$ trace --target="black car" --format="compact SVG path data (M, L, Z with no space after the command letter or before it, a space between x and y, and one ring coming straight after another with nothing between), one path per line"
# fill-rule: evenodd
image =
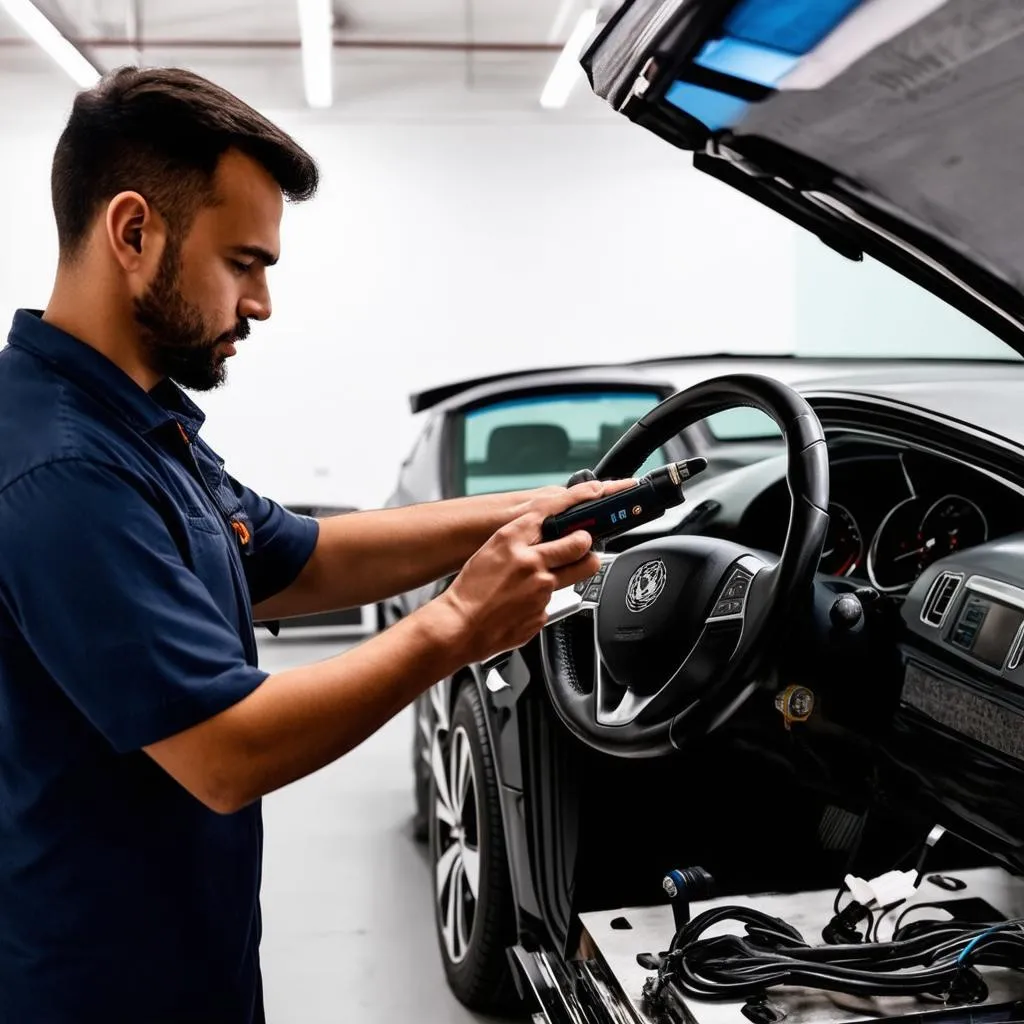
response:
M493 1011L528 1007L550 1021L856 1021L887 1013L886 998L915 1020L1024 1020L1021 933L1024 828L1024 279L1024 197L1019 126L1024 114L1024 9L1008 0L633 0L622 5L589 46L583 62L595 91L626 117L692 155L693 165L811 232L836 302L815 302L814 337L848 337L857 323L873 325L860 341L874 359L753 361L694 360L639 370L664 377L675 393L638 411L607 451L575 449L549 431L521 432L522 448L550 449L552 476L589 465L602 477L630 476L693 436L762 449L690 484L679 510L606 544L598 577L552 601L549 624L535 641L437 683L421 726L430 767L429 836L441 957L453 992L470 1007ZM498 483L486 438L442 462L441 479L466 494L474 478ZM442 415L420 439L425 451L446 451ZM405 614L445 586L444 580L391 608ZM416 450L404 472L433 474L435 461ZM500 443L502 458L515 459L520 445ZM676 391L674 374L699 376Z

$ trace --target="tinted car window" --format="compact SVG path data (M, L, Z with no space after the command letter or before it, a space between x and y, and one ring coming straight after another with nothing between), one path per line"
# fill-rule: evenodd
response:
M760 410L746 407L738 407L710 416L704 421L710 433L716 441L724 442L757 440L781 437L781 432L778 426L767 414Z
M569 475L580 468L592 468L628 428L662 400L656 392L590 392L515 399L482 407L465 413L456 432L456 488L461 494L471 495L565 483ZM646 472L667 460L661 449L652 455L638 473Z

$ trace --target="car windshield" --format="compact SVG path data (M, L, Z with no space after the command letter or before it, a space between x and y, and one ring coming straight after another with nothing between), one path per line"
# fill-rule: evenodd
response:
M891 359L986 359L1021 361L1021 357L1013 348L933 294L888 267L866 256L861 262L849 261L801 230L796 236L795 249L793 354L803 357L849 357Z
M806 359L933 360L994 360L1019 363L1023 359L1012 347L936 296L885 265L867 256L861 261L850 261L802 230L795 235L791 347L788 353ZM778 427L762 411L738 407L711 417L705 423L716 441L748 441L778 436Z
M593 467L628 427L658 404L662 397L655 391L591 391L527 397L497 402L470 411L458 419L456 449L456 487L464 496L550 485L564 485L569 475L583 467ZM639 472L644 473L666 461L660 450L649 458Z

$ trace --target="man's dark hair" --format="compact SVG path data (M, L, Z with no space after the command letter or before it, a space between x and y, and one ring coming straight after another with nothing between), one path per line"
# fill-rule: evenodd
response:
M217 202L211 185L220 157L230 149L237 149L262 165L278 184L287 200L303 201L315 194L320 176L315 162L291 137L230 92L185 69L123 67L104 76L96 86L79 94L55 151L51 175L52 197L62 258L74 258L84 242L90 226L101 205L123 191L138 191L167 221L173 236L181 239L201 207Z

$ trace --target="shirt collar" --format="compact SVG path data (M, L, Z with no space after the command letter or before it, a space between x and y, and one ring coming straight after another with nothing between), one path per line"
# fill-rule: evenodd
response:
M11 346L31 352L51 366L55 372L73 381L120 414L142 433L160 429L176 419L192 441L205 421L205 415L175 383L166 378L148 393L114 363L96 349L42 319L42 311L19 308L15 314L8 341Z

